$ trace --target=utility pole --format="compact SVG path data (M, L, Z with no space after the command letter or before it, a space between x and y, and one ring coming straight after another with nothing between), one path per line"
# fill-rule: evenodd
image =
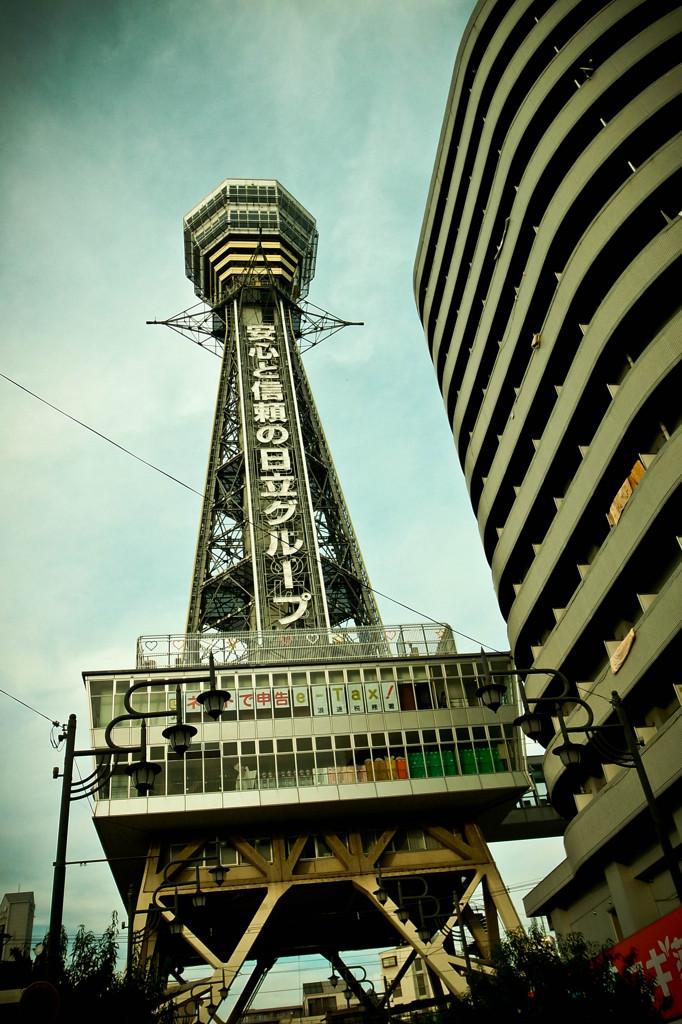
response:
M76 731L76 714L70 714L65 734L66 744L65 749L57 844L54 866L53 883L47 953L47 968L48 980L55 985L59 972L62 922L66 874L66 859L70 806Z

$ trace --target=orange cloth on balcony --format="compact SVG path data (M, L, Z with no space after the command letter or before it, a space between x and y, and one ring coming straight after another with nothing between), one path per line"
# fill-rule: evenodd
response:
M631 496L635 488L641 480L645 472L645 468L640 460L637 460L628 476L613 501L608 516L609 522L615 526L618 522L624 508Z
M632 627L611 656L610 663L612 673L615 674L619 671L626 659L635 640L635 632Z

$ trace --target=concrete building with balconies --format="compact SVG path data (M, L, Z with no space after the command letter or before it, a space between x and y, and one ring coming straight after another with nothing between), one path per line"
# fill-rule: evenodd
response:
M682 95L682 11L678 2L630 0L479 0L457 54L415 265L414 293L517 666L559 670L569 678L573 695L588 702L596 725L618 725L611 697L616 692L642 743L642 757L677 857L682 835L682 668L681 620L682 344L681 275ZM599 750L578 731L571 738L585 746L580 767L565 767L555 753L561 742L549 721L543 734L544 772L552 803L568 821L565 837L566 860L525 900L529 913L548 915L554 928L604 940L626 937L678 907L680 899L659 850L638 777L618 763L619 731ZM555 676L529 676L528 695L552 697ZM579 729L585 712L577 707L567 724Z

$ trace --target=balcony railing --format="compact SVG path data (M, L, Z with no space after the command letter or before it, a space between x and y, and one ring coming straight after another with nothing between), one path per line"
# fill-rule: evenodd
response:
M328 630L302 629L287 631L221 633L159 634L139 637L137 643L137 669L192 668L206 666L212 652L216 665L260 665L305 662L321 662L446 655L457 654L452 628L446 624L419 624L388 626L346 627Z

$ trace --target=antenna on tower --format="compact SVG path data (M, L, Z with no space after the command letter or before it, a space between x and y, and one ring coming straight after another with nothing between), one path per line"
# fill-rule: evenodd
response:
M149 325L163 325L217 356L222 356L225 337L225 327L221 315L224 303L214 306L207 306L204 302L200 302L164 320L150 320L145 323ZM297 314L298 326L295 335L300 352L304 354L344 328L351 326L364 326L364 322L344 320L304 299L292 307L292 314ZM296 324L296 315L291 318Z

